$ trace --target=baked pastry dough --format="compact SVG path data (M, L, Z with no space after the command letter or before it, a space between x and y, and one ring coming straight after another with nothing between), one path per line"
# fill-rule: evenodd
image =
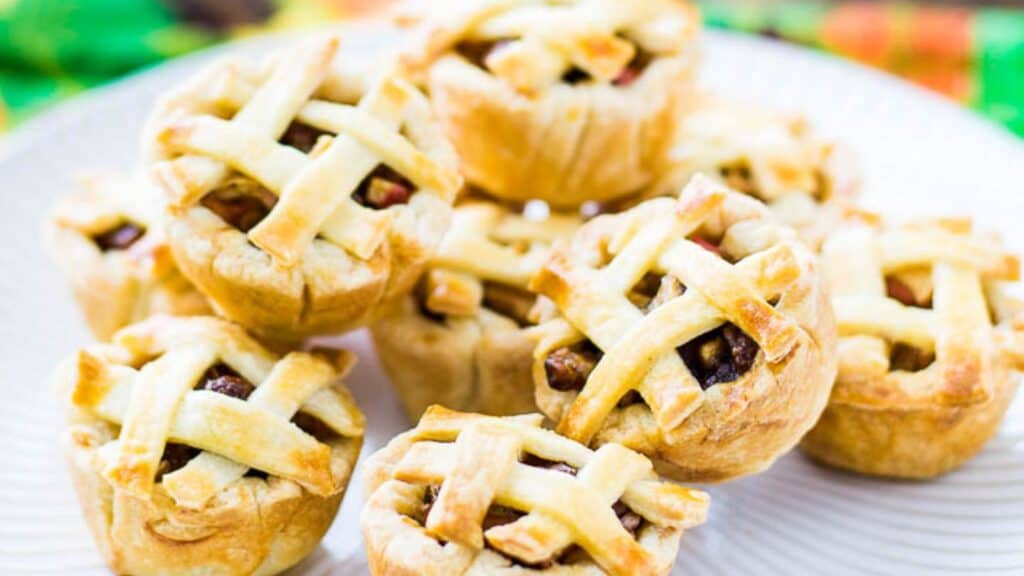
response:
M689 100L697 59L696 39L700 19L695 7L678 0L623 1L619 0L547 0L532 2L489 0L431 1L416 41L401 59L407 72L427 84L432 101L459 154L467 181L501 198L516 201L540 199L558 207L575 207L587 201L603 201L634 193L649 185L664 166L678 120Z
M850 151L843 146L816 138L804 117L777 113L760 107L730 101L705 93L682 122L670 160L670 168L652 188L653 194L674 194L696 173L701 172L720 180L732 188L762 200L782 223L793 227L816 249L826 234L838 224L859 193L860 178Z
M79 189L58 200L46 222L45 233L48 252L70 282L74 296L90 329L97 338L106 340L118 329L154 314L197 315L210 313L207 301L178 270L167 245L162 226L159 194L143 178L116 172L84 174L78 179Z
M443 235L450 217L450 205L461 183L454 154L433 116L427 99L410 84L386 74L354 102L349 91L339 87L337 59L362 56L338 49L338 37L306 43L259 66L238 60L216 63L162 101L154 112L148 131L155 176L170 201L169 240L182 270L212 301L219 313L269 339L288 341L314 334L343 331L368 322L380 302L409 290Z
M455 207L452 225L414 293L393 303L371 327L376 351L411 420L415 421L430 404L441 404L454 409L494 415L518 414L535 410L531 372L533 343L525 328L536 323L534 307L536 297L525 289L532 273L541 265L553 240L570 236L579 224L579 217L559 214L528 216L485 201L470 201Z
M840 335L838 377L826 412L801 444L806 453L822 463L866 474L904 478L928 478L956 468L975 454L994 434L1018 386L1018 370L1024 367L1024 323L1019 302L1006 293L1006 282L1019 280L1019 259L1003 248L997 236L972 233L969 219L946 219L893 225L873 217L852 220L828 238L821 258L831 287Z
M581 228L570 246L556 251L531 282L531 289L553 300L561 314L539 326L534 369L538 407L557 423L557 432L589 445L619 443L659 460L664 474L680 479L716 481L762 470L797 443L823 410L836 372L834 321L813 255L789 228L777 224L763 204L697 175L677 198L654 198L618 215L599 216Z
M658 480L648 458L614 443L594 451L540 427L542 415L536 414L499 418L455 412L436 406L429 408L416 428L399 436L367 461L367 499L361 523L372 575L379 576L408 575L599 574L640 576L668 574L676 557L683 530L705 522L709 499L705 493Z
M125 574L193 574L197 575L276 574L301 560L315 547L334 519L361 446L365 421L345 387L335 383L355 362L353 354L343 351L322 355L293 352L281 359L264 349L237 327L219 319L156 317L117 332L111 344L82 350L57 372L58 385L71 405L68 456L76 490L97 545L113 571Z

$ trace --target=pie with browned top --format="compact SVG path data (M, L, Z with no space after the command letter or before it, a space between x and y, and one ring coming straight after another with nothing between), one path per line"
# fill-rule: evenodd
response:
M1020 301L1008 292L1009 284L1020 279L1019 257L1009 252L995 235L974 232L968 219L928 220L903 224L887 223L869 213L850 220L826 239L821 259L831 288L839 334L839 375L828 406L817 425L802 442L804 451L820 462L861 473L900 478L928 478L956 468L978 452L995 433L1018 386L1019 370L1024 369L1024 318Z
M364 419L347 390L338 382L355 361L354 354L342 351L316 353L292 352L281 358L264 349L235 325L209 317L175 318L163 316L120 330L109 344L82 349L57 371L56 382L69 406L68 459L82 508L99 549L113 571L124 574L184 574L203 575L276 574L297 563L313 550L335 517L362 443Z
M345 60L372 57L345 47L345 33L300 44L259 64L231 59L214 64L164 98L153 113L147 131L152 170L170 204L169 242L184 274L209 297L219 313L268 339L289 342L314 334L344 331L369 322L380 303L409 290L447 229L452 201L461 184L454 154L423 95L414 86L386 72L371 80L344 82Z
M580 228L571 244L556 250L532 281L531 289L553 300L559 312L536 329L540 337L535 353L534 377L539 408L557 423L558 433L592 446L618 442L658 460L664 474L680 479L713 481L761 471L796 444L823 411L835 376L835 325L814 256L792 230L777 223L764 205L698 174L676 198L654 198L620 214L599 216Z
M619 0L546 0L535 2L512 2L488 0L409 1L424 8L416 16L418 41L412 41L401 58L407 73L427 87L433 103L459 155L467 181L502 199L520 201L539 199L561 208L575 207L587 201L604 201L636 193L650 184L665 165L677 125L692 96L692 84L697 61L698 12L682 0L651 0L630 3Z
M606 574L618 576L666 576L673 566L683 531L705 522L709 500L704 493L659 480L649 459L618 444L607 444L595 451L541 427L542 415L534 414L500 418L455 412L436 406L428 409L417 427L397 437L368 461L366 471L368 499L360 520L373 576L540 574Z

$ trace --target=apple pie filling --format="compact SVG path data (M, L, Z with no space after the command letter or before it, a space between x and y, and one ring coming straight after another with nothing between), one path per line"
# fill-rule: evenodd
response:
M92 240L102 252L127 250L144 236L146 232L145 228L132 222L125 221L109 229L92 236Z
M931 288L927 273L923 274L913 272L903 278L891 274L885 278L887 296L909 307L928 309L932 309L932 299ZM890 347L890 370L914 372L926 369L935 361L935 355L933 351L927 351L903 342L893 342Z

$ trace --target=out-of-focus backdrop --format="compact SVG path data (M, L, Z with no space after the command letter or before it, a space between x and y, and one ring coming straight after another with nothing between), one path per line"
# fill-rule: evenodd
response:
M319 24L369 13L385 7L391 0L0 0L0 130L6 130L59 100L172 57L227 40L277 30ZM717 0L699 2L708 26L760 34L824 50L886 70L945 95L1024 135L1024 2L913 2Z

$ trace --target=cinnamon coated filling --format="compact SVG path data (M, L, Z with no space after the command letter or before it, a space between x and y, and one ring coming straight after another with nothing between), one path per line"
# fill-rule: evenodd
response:
M910 285L899 278L895 276L887 276L885 279L887 296L898 301L907 306L928 309L932 309L932 300L930 296L918 296Z
M720 176L726 185L735 190L742 193L756 198L760 198L759 192L753 180L753 175L748 162L744 160L740 160L720 166L718 170Z
M222 362L209 367L194 386L194 390L206 390L245 401L256 388L252 383L228 365ZM160 482L163 476L179 470L200 453L199 449L176 443L167 443L157 470L156 481ZM322 443L338 435L320 419L299 411L291 422ZM266 478L266 473L251 468L245 476L249 477Z
M330 135L330 133L300 122L294 121L288 127L280 139L279 142L297 149L308 154L314 147L321 136Z
M696 338L677 348L677 352L703 389L707 389L717 384L732 382L740 378L749 371L755 362L759 348L758 344L738 327L731 323L727 323ZM591 373L604 354L589 339L578 343L554 350L545 360L545 372L549 387L561 391L577 391L583 389ZM633 287L628 296L633 303L647 313L684 293L686 289L676 278L666 275L647 274ZM642 398L635 391L620 399L619 408L640 402Z
M585 552L574 544L546 561L530 564L508 555L486 543L486 547L506 557L517 566L539 570L549 568L557 564L571 564L577 559L586 557ZM488 510L482 524L484 531L494 527L512 523L526 515L518 510L493 503ZM625 530L635 539L646 521L622 501L618 500L613 505L613 510ZM530 454L523 454L519 462L530 467L550 470L576 477L578 472L576 468L564 462L552 461ZM440 491L440 486L428 486L424 494L420 521L424 525Z
M486 70L486 59L492 52L513 41L510 37L505 39L501 39L482 41L465 41L460 43L455 46L455 52L460 55L470 63L479 68Z
M637 48L635 55L627 65L612 82L613 85L620 87L627 87L635 83L642 75L654 59L654 55L640 48Z
M200 200L200 204L216 214L225 222L241 232L246 233L258 224L270 213L277 201L276 196L270 191L252 180L241 178L233 178L219 188L207 194Z
M739 328L733 324L727 323L686 343L677 350L690 372L694 375L701 387L705 390L717 384L732 382L738 379L748 372L755 362L759 348L756 342L748 336Z
M927 352L911 345L899 342L894 342L890 348L890 371L903 371L914 372L926 369L935 361L935 356L933 352Z
M146 232L145 228L134 223L125 221L119 224L114 227L94 235L91 237L93 241L102 252L127 250L144 236Z
M546 358L544 366L548 384L552 389L562 391L583 390L589 376L603 355L602 351L588 339L573 345L556 349Z
M408 203L416 188L409 180L392 169L382 164L378 166L366 176L353 193L352 198L361 205L370 208L381 210L394 206Z
M529 292L517 287L494 282L484 282L483 305L492 310L515 321L522 328L533 324L530 315L536 301L536 296Z

